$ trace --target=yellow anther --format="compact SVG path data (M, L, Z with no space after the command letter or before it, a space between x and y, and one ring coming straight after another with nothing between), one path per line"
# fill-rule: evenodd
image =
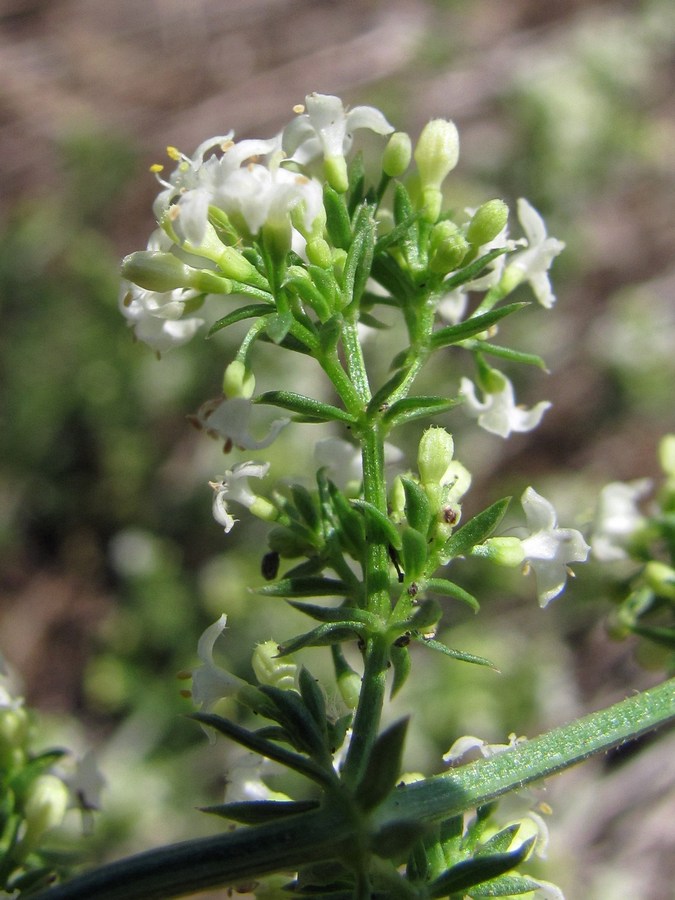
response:
M298 104L292 107L293 111L293 112L297 114L301 114L305 112L305 106L302 104Z
M176 203L169 208L167 215L171 221L175 221L179 217L180 213L180 208Z
M172 146L167 146L166 151L168 156L175 161L179 161L182 157L182 155L176 147Z
M223 152L226 152L235 146L235 142L232 140L229 140L225 141L220 145Z
M164 170L164 165L160 164L157 163L150 166L150 172L157 174Z

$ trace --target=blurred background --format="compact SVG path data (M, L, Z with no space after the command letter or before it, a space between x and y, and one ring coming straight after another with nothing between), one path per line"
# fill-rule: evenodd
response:
M81 751L95 745L109 785L96 831L87 840L89 859L108 858L221 827L193 809L222 799L226 752L180 716L190 711L175 674L194 664L198 635L224 610L231 616L222 661L245 674L253 642L297 632L279 601L263 604L246 590L258 581L264 529L243 522L226 538L212 519L208 480L236 461L185 422L204 399L216 395L235 338L193 342L158 361L147 347L134 343L117 308L119 257L144 246L153 225L151 205L158 188L148 170L172 144L189 153L206 137L234 128L238 138L272 136L311 90L340 95L346 102L378 105L395 125L416 134L431 116L455 118L462 140L460 165L447 184L447 199L459 209L495 197L526 197L545 215L550 233L568 243L552 274L559 303L552 314L538 308L503 329L508 341L544 356L552 373L508 371L524 403L546 398L554 403L537 432L502 440L467 427L459 414L444 420L475 477L466 513L531 484L557 504L562 524L586 527L602 483L658 475L656 449L660 435L675 428L672 394L675 381L675 7L670 0L548 0L145 0L0 0L0 650L17 673L47 735ZM424 656L400 703L417 709L408 765L432 774L455 736L469 732L501 743L509 732L531 735L616 700L663 677L663 660L648 647L611 641L606 624L616 586L602 567L590 564L546 613L538 613L532 583L498 573L480 588L485 610L478 626L462 611L447 610L448 642L494 659L502 675ZM649 739L555 779L537 794L552 806L552 848L544 876L562 885L570 900L669 900L675 875L675 751L672 735ZM275 474L291 474L320 433L306 426L280 442ZM260 359L262 387L289 375L272 352ZM460 372L449 369L442 377L453 392ZM476 589L478 575L467 564L466 585Z

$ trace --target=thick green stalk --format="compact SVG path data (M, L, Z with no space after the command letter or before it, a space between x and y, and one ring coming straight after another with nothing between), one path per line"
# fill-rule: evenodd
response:
M388 647L385 639L379 635L367 639L364 655L364 671L360 696L354 719L351 742L343 770L343 777L351 784L357 783L366 765L370 750L377 736L385 696L388 659ZM370 540L367 545L364 578L366 609L380 617L384 622L388 619L391 609L389 586L389 574L390 562L387 544L380 541ZM379 425L376 421L364 427L362 433L363 487L365 500L386 514L387 506L386 485L384 471L384 444Z
M349 852L351 828L349 817L328 808L291 817L275 824L252 827L153 850L106 866L39 894L34 900L165 900L217 886L235 885L278 871L292 871L309 862L339 858ZM450 773L397 789L376 813L379 825L404 819L431 823L441 821L486 803L506 793L559 772L599 752L603 752L675 720L675 678L649 690L485 760L457 768Z

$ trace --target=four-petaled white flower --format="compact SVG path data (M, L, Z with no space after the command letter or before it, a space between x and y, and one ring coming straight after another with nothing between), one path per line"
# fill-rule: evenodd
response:
M186 303L198 296L196 291L179 288L172 291L162 293L147 290L124 281L120 292L119 309L133 328L135 336L160 354L187 343L204 323L203 319L196 317L181 318Z
M380 135L391 134L394 129L380 110L369 106L357 106L347 112L340 98L330 95L312 93L305 98L305 110L287 125L282 134L282 147L292 160L304 164L322 155L327 164L326 173L329 181L336 190L347 190L347 172L344 157L351 145L353 132L358 129L367 128Z
M521 542L527 563L534 570L539 603L543 608L563 591L569 571L568 566L569 562L582 562L587 559L590 548L578 530L565 528L558 528L556 511L551 503L536 492L532 487L528 487L523 494L521 500L531 534Z
M245 450L263 449L269 446L276 438L279 433L291 420L286 417L276 419L270 424L268 432L264 438L257 439L251 435L249 428L254 406L253 402L245 397L222 398L207 401L202 405L195 416L190 417L190 421L198 428L203 428L211 437L219 437L225 440L225 451L229 450L233 446Z
M239 689L248 683L215 664L213 657L214 644L226 628L227 617L224 613L217 621L205 630L198 641L197 654L203 664L192 671L192 697L202 710L207 710L221 699L236 695Z
M335 96L313 93L306 97L305 104L306 112L299 115L286 126L282 139L283 149L296 161L304 164L322 154L326 159L343 156L350 149L353 132L358 129L367 128L381 135L390 134L395 130L380 110L370 106L357 106L346 112L341 99Z
M527 240L527 248L513 255L505 268L502 281L511 289L524 281L529 282L537 299L542 306L549 309L554 305L556 299L552 291L548 273L553 260L561 253L565 246L564 242L548 236L543 219L527 200L520 198L517 204L518 217Z
M488 431L505 438L512 432L527 432L538 426L545 412L552 404L547 401L542 401L529 409L516 405L513 386L509 379L500 373L500 380L503 384L502 390L496 392L484 393L484 401L477 398L475 385L466 376L461 379L459 394L466 400L462 408L473 418L477 418L479 426Z
M249 509L260 499L249 487L248 481L249 477L263 478L269 470L269 463L260 464L249 461L236 464L215 482L209 482L214 491L213 506L213 515L217 522L222 525L226 533L230 532L237 520L229 513L228 502L234 501Z
M645 522L645 518L640 511L638 505L639 501L648 494L652 486L651 479L645 478L628 483L616 482L608 484L601 490L591 538L591 546L593 554L599 561L608 562L626 559L628 555L626 549L632 536Z

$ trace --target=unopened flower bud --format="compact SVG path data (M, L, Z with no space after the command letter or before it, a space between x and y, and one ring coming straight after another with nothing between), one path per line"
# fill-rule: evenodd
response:
M333 263L333 258L331 249L325 239L321 238L317 238L308 242L306 246L307 257L311 263L325 269L329 268Z
M429 267L432 272L443 275L452 271L460 265L470 248L468 242L455 223L445 220L435 225L430 237L429 256Z
M390 517L395 524L399 524L404 520L405 516L406 495L400 476L396 476L393 482L389 497Z
M284 690L296 690L297 671L298 667L296 663L292 661L292 655L284 657L279 657L279 646L275 640L268 640L256 646L252 658L252 667L259 685L269 685Z
M426 220L432 222L437 222L442 203L441 185L448 174L457 164L459 152L459 141L457 129L452 121L436 119L429 122L422 131L414 152L414 157L417 164L421 193L421 202Z
M123 259L121 269L123 277L127 280L147 290L162 293L176 289L188 287L192 270L170 253L158 251L146 251L136 251Z
M652 560L645 565L644 574L647 583L657 596L673 600L675 600L675 569L668 565L659 561Z
M443 427L433 426L423 432L418 449L417 464L422 484L439 484L443 481L454 452L454 442L452 436Z
M221 250L215 260L225 276L246 283L251 282L255 284L260 281L260 275L255 267L238 251L232 247L222 246Z
M468 242L474 246L481 246L493 240L503 229L507 223L509 212L507 205L501 199L493 199L481 205L470 220L466 235Z
M480 385L485 393L493 393L497 394L503 391L507 383L505 377L498 370L485 366L479 373L479 379Z
M390 138L384 150L382 162L382 168L384 173L391 178L397 178L404 174L410 164L412 153L412 146L410 136L404 132L395 132Z
M247 399L252 396L255 389L255 375L249 370L241 360L234 360L225 369L223 380L223 392L227 398L242 397Z
M354 671L350 669L339 674L337 678L337 683L338 689L343 700L348 709L353 710L357 708L362 685L362 678Z
M26 830L23 840L24 847L28 849L36 846L44 833L61 824L65 815L69 800L69 792L64 782L52 774L45 774L37 777L30 787L24 806L24 815L26 823Z

